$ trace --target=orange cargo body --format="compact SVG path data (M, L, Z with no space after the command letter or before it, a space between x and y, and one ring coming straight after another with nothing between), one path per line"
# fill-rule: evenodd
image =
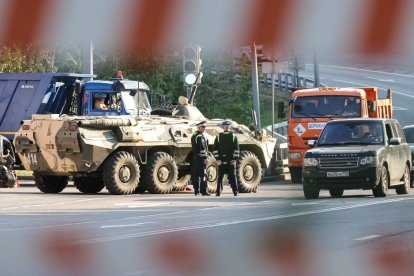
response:
M295 183L300 183L302 179L302 167L304 154L309 148L308 141L315 141L328 121L349 118L365 118L369 117L378 118L392 118L392 95L391 90L387 90L387 98L383 99L378 99L378 90L376 87L358 88L349 87L351 88L316 88L296 90L291 96L289 107L288 136L288 145L289 155L288 159L292 182Z

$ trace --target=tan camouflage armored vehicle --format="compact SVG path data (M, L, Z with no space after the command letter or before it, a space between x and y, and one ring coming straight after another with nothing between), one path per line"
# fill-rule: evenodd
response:
M151 115L147 116L138 115L104 116L60 116L55 114L41 115L33 115L32 120L24 120L14 139L16 151L26 169L34 172L36 186L44 193L59 193L68 185L68 177L72 176L77 190L86 193L98 193L105 187L111 194L130 194L135 192L168 193L174 190L183 190L190 177L191 136L196 130L195 124L205 119L198 109L185 98L180 96L180 103L170 116ZM260 183L262 168L268 168L275 146L274 139L258 135L245 126L233 122L233 130L237 135L240 144L241 156L237 166L237 174L240 192L255 192ZM217 134L222 131L222 120L208 120L206 134L211 148ZM212 155L207 170L210 192L216 192L217 168Z

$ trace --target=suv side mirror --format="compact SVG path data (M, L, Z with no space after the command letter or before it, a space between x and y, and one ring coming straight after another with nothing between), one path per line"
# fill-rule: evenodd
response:
M393 137L391 138L390 139L390 145L400 145L401 143L401 138L399 137Z

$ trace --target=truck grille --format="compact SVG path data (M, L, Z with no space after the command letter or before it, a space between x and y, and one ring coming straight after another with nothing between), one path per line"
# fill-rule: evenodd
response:
M359 158L357 157L323 157L319 159L320 168L355 168L357 167L359 162Z

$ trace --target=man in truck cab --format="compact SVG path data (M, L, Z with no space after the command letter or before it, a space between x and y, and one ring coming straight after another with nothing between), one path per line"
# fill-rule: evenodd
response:
M98 93L93 95L94 99L93 100L94 105L94 109L99 110L107 110L110 108L105 104L106 94L102 93Z

